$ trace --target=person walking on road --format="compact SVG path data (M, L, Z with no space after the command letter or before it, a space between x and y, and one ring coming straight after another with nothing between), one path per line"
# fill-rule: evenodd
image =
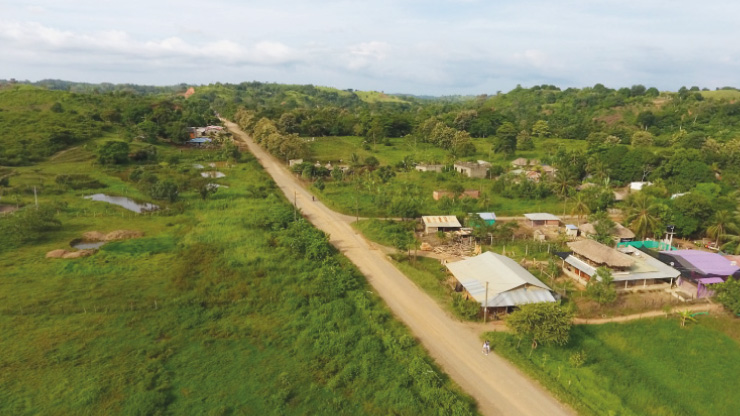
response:
M486 340L483 345L483 349L482 352L486 355L488 355L490 352L490 342L487 340Z

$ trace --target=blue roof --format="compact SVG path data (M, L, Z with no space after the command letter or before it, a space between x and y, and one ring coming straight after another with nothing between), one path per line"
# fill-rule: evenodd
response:
M567 224L565 227L570 230L576 230L579 228L575 225L571 224Z
M482 213L478 213L478 215L481 219L486 220L495 220L496 218L496 217L495 213L491 212L487 212Z
M212 139L204 137L200 137L200 138L189 139L188 143L204 143L211 142L212 140Z

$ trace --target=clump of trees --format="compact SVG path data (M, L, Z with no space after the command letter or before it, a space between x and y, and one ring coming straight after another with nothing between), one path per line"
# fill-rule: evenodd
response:
M520 341L525 338L531 340L531 348L536 349L539 344L551 344L564 345L568 342L574 315L572 311L565 308L558 303L547 302L522 305L519 309L508 316L507 320L507 324L515 333L519 337Z

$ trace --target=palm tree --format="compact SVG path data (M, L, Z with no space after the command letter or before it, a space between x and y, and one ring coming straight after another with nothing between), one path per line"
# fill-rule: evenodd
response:
M737 232L738 230L736 220L730 212L726 210L721 210L716 213L712 223L708 226L706 231L708 236L714 238L716 246L720 247L721 239L730 232Z
M659 205L655 202L655 198L651 197L646 194L640 192L633 195L628 202L627 211L627 221L632 229L644 240L649 234L653 234L660 224L660 220L657 216Z
M571 215L576 215L578 219L578 225L580 225L580 221L583 216L590 214L590 210L584 198L583 194L579 192L575 196L573 200L573 204L574 204L572 208Z
M729 241L721 246L722 252L730 252L735 255L740 255L740 236L726 234L721 236Z
M685 328L687 320L688 321L695 322L697 321L693 314L691 310L682 310L677 312L678 315L680 319L680 326Z

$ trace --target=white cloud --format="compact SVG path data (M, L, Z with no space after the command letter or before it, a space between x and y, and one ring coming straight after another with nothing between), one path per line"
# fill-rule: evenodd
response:
M374 63L385 60L389 54L390 47L387 43L375 41L371 41L349 46L348 49L348 61L347 65L349 69L357 69L364 68Z
M36 23L24 23L12 22L0 27L0 38L3 44L0 49L26 48L40 54L63 55L71 59L76 55L89 55L104 54L108 56L117 56L123 60L130 59L138 60L162 58L184 62L199 60L211 63L267 65L285 64L295 62L300 58L300 54L282 43L273 41L262 41L249 45L241 45L228 40L218 40L209 42L193 43L178 37L169 37L159 40L138 41L126 32L118 30L113 30L87 34L59 30Z

